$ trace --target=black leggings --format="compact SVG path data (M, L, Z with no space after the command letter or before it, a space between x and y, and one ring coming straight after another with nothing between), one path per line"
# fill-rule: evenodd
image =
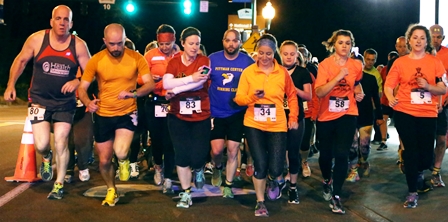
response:
M182 120L171 114L168 114L167 118L169 130L175 152L175 162L177 166L182 167L190 167L194 169L200 169L204 166L206 159L207 155L210 155L209 151L210 143L211 122L210 118L201 121L193 122L186 121Z
M419 172L430 168L433 160L434 146L434 140L436 133L436 126L437 118L423 117L415 117L405 113L397 111L394 114L395 126L405 148L402 154L405 165L406 176L409 192L417 192L417 181Z
M322 175L325 180L329 180L333 178L333 195L340 195L342 187L347 175L349 153L352 143L356 127L356 116L345 115L334 120L322 122L318 121L317 124L317 138L318 136L320 150L319 163L321 169ZM335 158L335 162L332 177L332 159Z
M155 104L148 100L146 103L146 109L147 117L146 115L147 125L150 132L151 140L151 144L153 160L156 165L163 165L165 178L172 178L172 173L174 169L175 164L174 155L175 157L173 145L169 131L168 126L167 117L155 117Z
M297 174L301 165L301 158L300 154L299 149L301 146L304 133L305 126L305 122L303 119L299 122L299 126L298 129L294 130L288 130L287 135L287 146L289 165L289 173L292 174Z
M286 155L287 132L267 132L255 128L247 127L245 129L245 133L250 151L252 157L254 162L254 177L257 179L265 179L268 173L269 168L269 174L272 178L276 178L282 174L284 167L284 163Z

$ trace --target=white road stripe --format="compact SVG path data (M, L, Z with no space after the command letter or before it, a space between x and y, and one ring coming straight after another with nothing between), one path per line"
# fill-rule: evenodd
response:
M22 125L25 123L23 122L3 122L5 123L0 123L0 127L4 126L17 125Z
M22 184L18 186L4 195L0 197L0 207L1 207L19 195L30 187L34 183L22 183Z

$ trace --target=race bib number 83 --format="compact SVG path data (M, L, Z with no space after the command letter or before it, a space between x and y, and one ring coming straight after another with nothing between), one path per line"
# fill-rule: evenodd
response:
M190 97L188 98L181 98L180 101L180 114L193 114L193 111L196 111L196 113L200 113L202 112L201 107L201 101L200 97Z

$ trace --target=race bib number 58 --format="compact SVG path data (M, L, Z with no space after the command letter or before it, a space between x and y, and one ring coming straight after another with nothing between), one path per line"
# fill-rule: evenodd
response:
M348 97L335 97L331 96L329 102L329 111L332 112L343 112L347 110L348 110L350 103L350 99L349 101Z

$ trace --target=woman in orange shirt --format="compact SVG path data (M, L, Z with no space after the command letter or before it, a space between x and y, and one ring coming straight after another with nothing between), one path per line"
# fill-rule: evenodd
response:
M345 210L342 206L339 196L344 182L347 175L349 151L351 146L356 127L356 116L358 116L358 111L356 101L362 100L363 96L362 90L359 84L362 77L362 72L363 68L361 63L350 58L351 49L354 45L354 38L351 32L347 30L336 30L333 34L324 44L331 55L320 63L315 84L315 93L320 99L320 104L317 122L316 126L317 130L316 134L319 141L320 152L319 163L324 181L323 187L324 189L323 196L325 200L330 201L330 206L334 213L344 214ZM333 157L335 160L334 168L332 173L332 163ZM355 91L357 96L355 101Z
M269 215L264 203L264 193L266 189L271 199L275 199L279 194L280 190L278 182L276 178L282 174L286 155L286 133L288 129L298 129L298 103L295 87L289 74L285 68L278 64L274 57L274 55L277 50L277 41L273 35L265 34L257 42L258 61L245 69L242 74L239 83L237 92L234 101L241 106L248 106L247 110L244 117L245 133L254 163L255 171L253 177L253 181L256 193L257 200L257 204L255 208L255 216L262 216L266 217ZM285 93L290 107L289 120L287 121L285 112L283 110L283 101ZM269 180L267 190L266 187L266 180L267 176Z
M395 111L394 116L395 126L405 148L402 152L403 159L405 163L405 174L409 193L403 206L406 208L416 208L418 197L417 190L425 191L430 189L424 185L423 170L430 169L433 160L434 142L438 110L437 111L438 95L445 95L447 82L446 79L446 72L441 61L430 54L433 49L430 41L431 37L428 29L424 26L414 24L410 25L406 33L407 47L411 50L410 54L399 58L395 61L387 76L384 91L390 105ZM396 95L394 96L393 90L398 85L400 85Z

